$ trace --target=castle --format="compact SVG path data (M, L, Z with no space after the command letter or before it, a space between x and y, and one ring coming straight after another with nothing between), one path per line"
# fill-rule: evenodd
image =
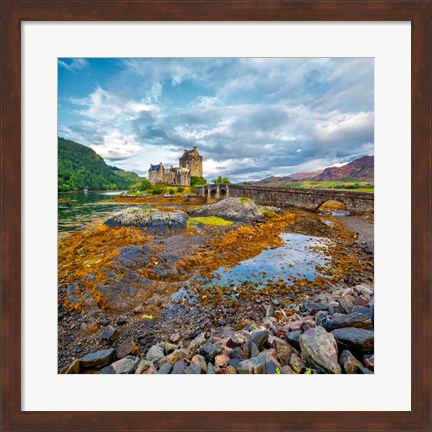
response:
M203 177L202 167L203 157L197 152L197 147L193 147L193 150L189 150L185 149L183 154L179 159L179 167L171 167L166 169L161 162L159 165L150 164L148 172L149 181L154 184L161 183L166 183L172 185L190 186L191 177L196 176Z

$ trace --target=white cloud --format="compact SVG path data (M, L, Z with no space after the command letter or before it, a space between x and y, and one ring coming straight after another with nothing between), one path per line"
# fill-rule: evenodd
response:
M83 69L89 66L88 60L80 58L77 58L72 60L69 64L61 60L58 60L58 64L62 67L69 71L74 73L78 70Z
M136 155L140 152L141 148L133 136L126 136L121 134L118 130L114 130L103 136L103 144L91 145L91 148L97 153L105 159L113 160L129 158Z

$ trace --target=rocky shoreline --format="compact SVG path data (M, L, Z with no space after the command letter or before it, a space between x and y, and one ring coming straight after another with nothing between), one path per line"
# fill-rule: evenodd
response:
M257 206L248 200L228 199L211 206L172 202L172 206L125 210L112 216L99 229L73 234L59 243L59 373L145 373L149 374L206 373L273 373L277 374L316 373L373 373L373 250L353 239L353 235L335 218L302 212L298 213ZM209 286L205 279L223 264L230 268L266 249L281 247L280 234L287 231L328 238L330 242L321 253L329 256L329 263L319 268L323 275L311 280L297 276L290 280L272 279L262 271L260 282ZM201 222L207 220L218 223L220 217L232 222L209 227Z
M372 374L374 369L374 291L372 286L363 284L317 295L287 309L294 314L287 316L285 309L275 302L267 307L265 316L261 322L247 324L240 331L228 326L201 332L192 339L183 339L179 333L173 333L168 340L155 343L139 356L142 339L131 337L125 340L115 348L111 347L93 352L75 360L60 371L65 374L87 373L110 374L323 374ZM103 336L109 346L115 339L117 331L115 326L106 324ZM117 328L125 323L121 320L117 320Z

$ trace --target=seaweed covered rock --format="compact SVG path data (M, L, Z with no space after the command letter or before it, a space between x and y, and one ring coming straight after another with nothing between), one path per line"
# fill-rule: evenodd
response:
M144 228L148 232L164 232L177 230L186 228L186 224L188 217L185 212L165 212L155 209L147 208L131 207L115 214L106 220L105 224L110 227L126 226L129 227Z
M194 210L193 212L193 216L214 216L238 222L251 221L259 221L264 219L268 210L258 205L250 198L227 198L216 203L203 206Z

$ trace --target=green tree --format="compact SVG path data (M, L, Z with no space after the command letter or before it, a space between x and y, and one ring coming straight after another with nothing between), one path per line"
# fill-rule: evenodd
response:
M228 177L224 177L218 176L218 178L212 180L212 183L221 184L229 184L231 183Z
M199 176L192 176L190 181L190 185L193 186L202 186L207 184L207 182L203 177Z

